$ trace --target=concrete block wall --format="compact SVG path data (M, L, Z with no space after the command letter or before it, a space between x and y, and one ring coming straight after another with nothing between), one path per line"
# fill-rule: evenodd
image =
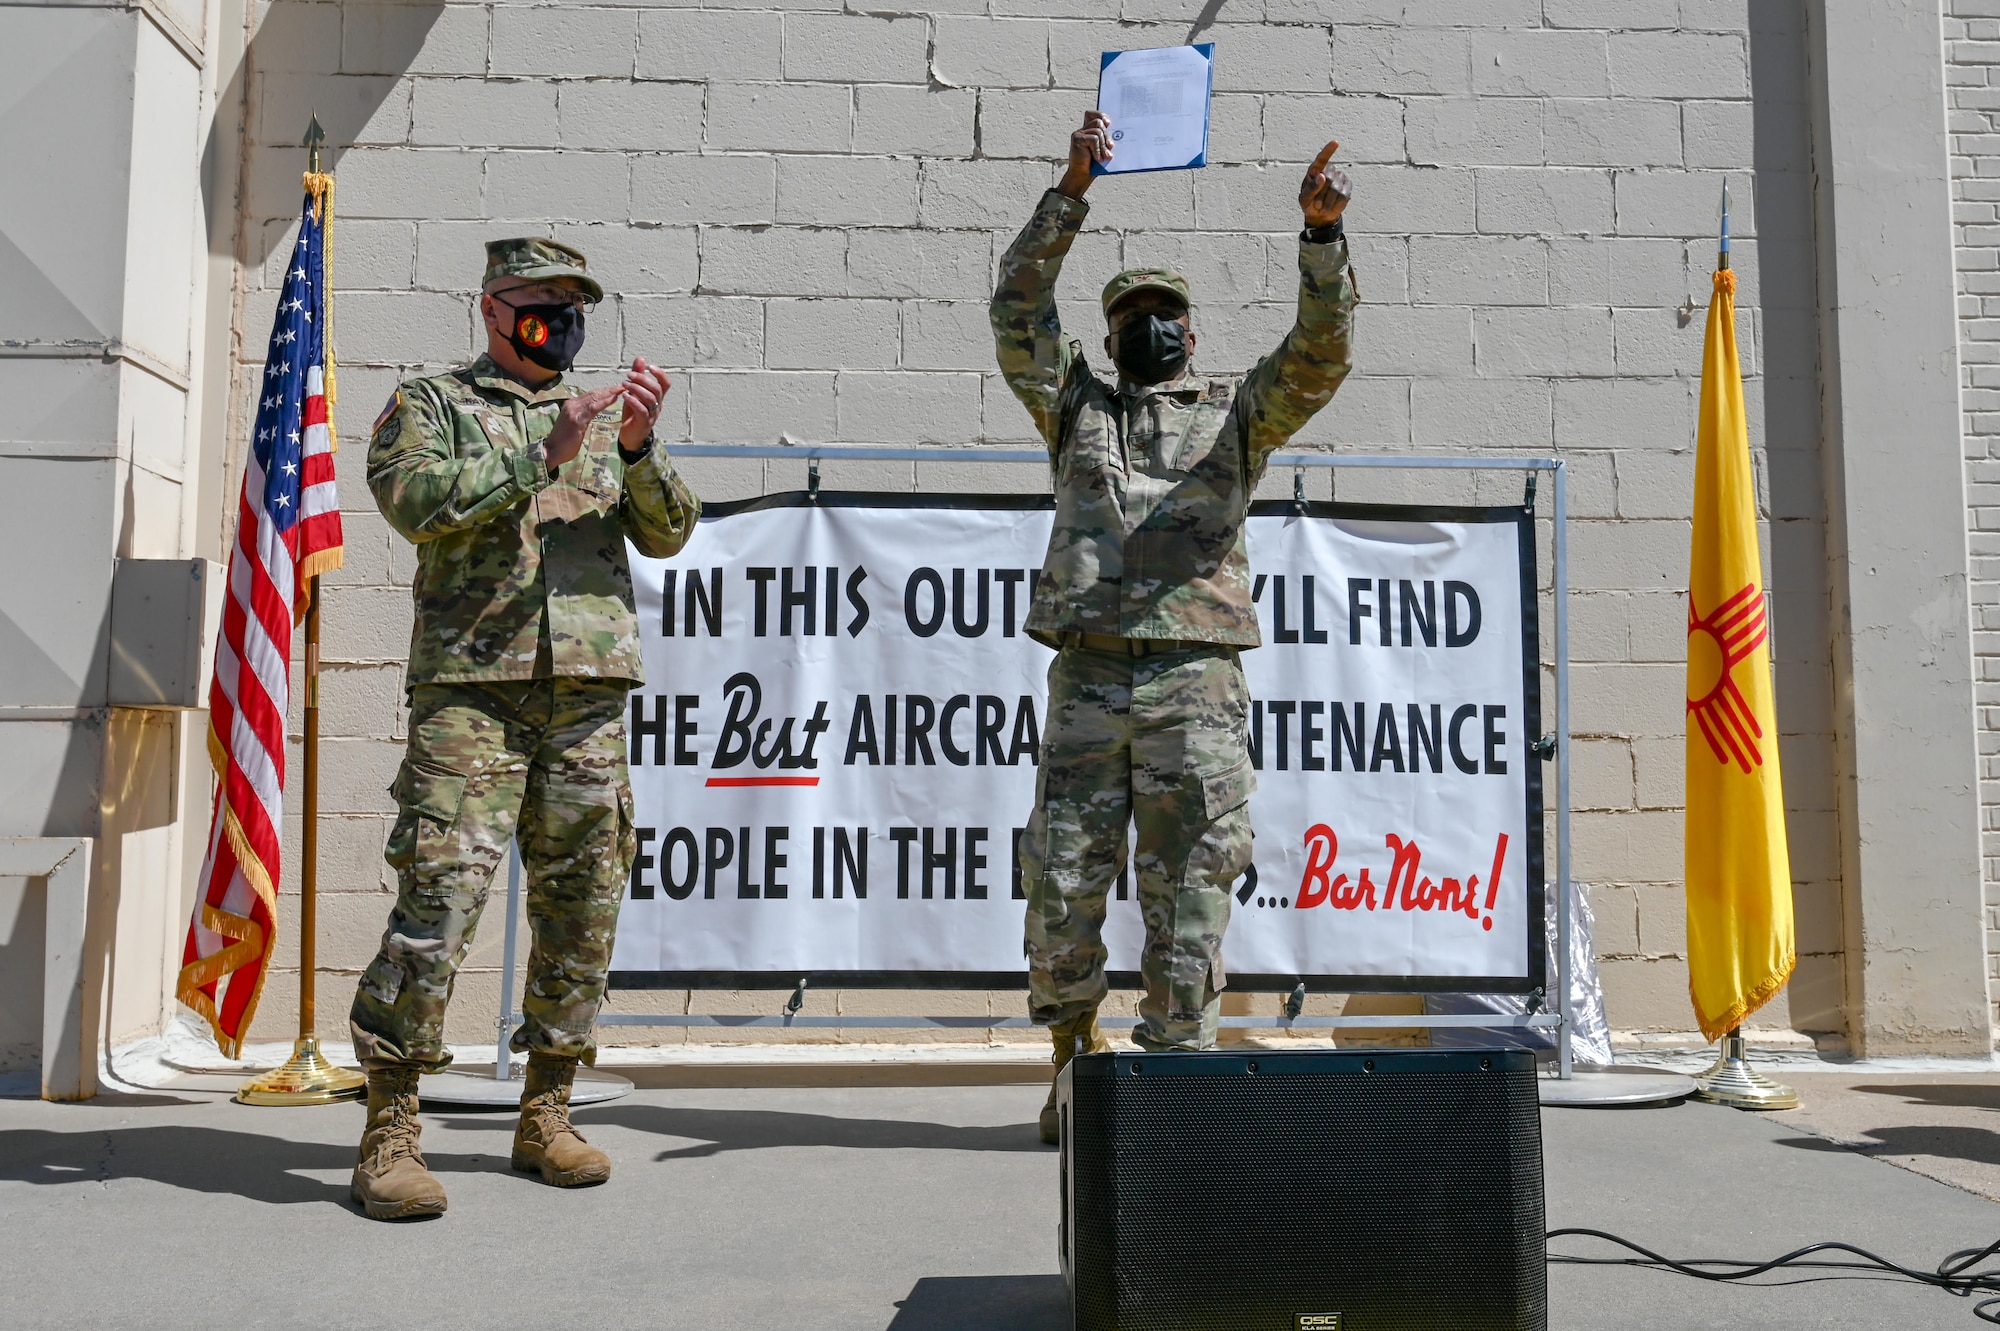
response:
M1983 868L1989 976L2000 980L2000 4L1990 0L1948 0L1942 25L1950 137L1959 320L1975 679L1978 706ZM1995 999L1994 1019L2000 1029L2000 999Z
M246 402L298 202L299 130L314 107L332 136L340 184L335 260L348 563L328 591L322 959L347 977L367 959L388 902L379 852L402 735L400 686L411 553L377 517L361 476L367 429L398 377L457 364L473 353L482 240L533 231L580 244L614 295L592 320L584 378L640 353L677 372L663 437L704 442L1024 443L1030 423L994 372L984 310L997 257L1031 209L1094 91L1099 51L1186 42L1199 13L1218 54L1209 169L1101 182L1065 276L1064 320L1095 348L1097 287L1123 265L1171 262L1194 282L1201 363L1246 369L1291 319L1299 171L1332 136L1358 187L1349 222L1361 293L1356 374L1298 442L1324 448L1564 455L1571 469L1577 877L1591 886L1613 1026L1644 1033L1688 1031L1681 890L1682 654L1694 405L1721 174L1734 179L1741 336L1768 547L1803 960L1792 989L1757 1020L1815 1033L1841 1028L1840 941L1819 478L1802 27L1798 7L1723 0L1515 0L1480 6L1380 1L971 0L868 15L825 0L706 7L285 1L256 9L248 54L237 382ZM1044 479L941 461L860 466L826 484L1023 489ZM1519 499L1518 479L1416 481L1357 472L1338 480L1339 496ZM797 463L688 463L701 492L718 500L801 484ZM453 1038L486 1039L490 1007L469 975ZM325 1025L337 1032L347 979L323 981ZM274 1000L259 1026L279 1034L290 1013ZM1019 998L963 995L973 1011Z

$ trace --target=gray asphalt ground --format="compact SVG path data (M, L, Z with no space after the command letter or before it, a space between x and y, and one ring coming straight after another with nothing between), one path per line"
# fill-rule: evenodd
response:
M1056 1160L1031 1127L1042 1095L1034 1085L672 1087L641 1076L645 1089L577 1116L617 1162L610 1185L571 1193L550 1189L506 1169L511 1116L458 1111L426 1113L426 1152L450 1191L450 1214L418 1225L368 1222L345 1199L360 1108L250 1109L200 1091L105 1096L82 1106L0 1099L0 1327L561 1327L789 1331L1050 1331L1065 1325L1066 1304L1054 1254ZM1991 1077L1819 1086L1810 1098L1861 1151L1809 1130L1811 1118L1751 1115L1694 1104L1654 1110L1549 1110L1545 1115L1549 1224L1607 1228L1676 1256L1767 1256L1821 1238L1846 1238L1917 1266L2000 1237L2000 1203L1866 1153L1870 1141L1952 1172L1952 1157L1986 1168L2000 1162L2000 1133L1982 1123L2000 1109L2000 1085ZM1969 1301L1911 1285L1844 1279L1771 1288L1720 1287L1650 1270L1553 1267L1552 1328L1977 1328ZM1923 1137L1909 1128L1939 1106L1969 1119Z

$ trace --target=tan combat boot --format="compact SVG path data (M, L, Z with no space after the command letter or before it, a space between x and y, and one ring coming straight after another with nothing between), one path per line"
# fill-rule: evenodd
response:
M448 1205L442 1184L427 1169L419 1149L417 1066L372 1058L363 1062L367 1080L367 1117L349 1192L370 1218L381 1220L425 1218L443 1214Z
M545 1183L562 1188L603 1183L608 1180L612 1164L604 1152L588 1144L571 1123L568 1106L578 1059L534 1051L528 1059L520 1118L512 1147L511 1164L514 1170L539 1174Z
M1096 1012L1092 1011L1083 1017L1050 1025L1054 1048L1053 1061L1057 1076L1078 1050L1080 1040L1083 1053L1107 1053L1111 1047L1099 1029ZM1040 1114L1039 1127L1041 1140L1046 1144L1057 1145L1060 1140L1060 1116L1057 1104L1057 1091L1053 1078L1049 1096Z

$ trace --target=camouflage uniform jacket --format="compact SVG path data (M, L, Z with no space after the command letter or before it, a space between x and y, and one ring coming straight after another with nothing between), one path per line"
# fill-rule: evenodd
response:
M563 381L532 391L484 356L466 368L403 383L376 424L368 456L368 483L388 523L418 547L408 684L485 682L566 676L643 681L643 670L625 540L649 557L671 556L685 544L700 514L700 502L679 477L661 445L627 467L616 446L620 410L616 404L592 422L580 453L550 476L545 447L561 402L580 391Z
M1054 301L1059 270L1088 208L1051 189L1003 258L990 311L1000 368L1049 446L1058 510L1026 629L1055 646L1055 635L1071 630L1144 639L1178 639L1254 647L1260 643L1244 533L1249 498L1270 456L1328 402L1351 368L1352 310L1356 300L1344 239L1300 243L1297 321L1280 345L1245 376L1200 376L1191 371L1163 386L1108 385L1089 371L1078 340L1063 335Z

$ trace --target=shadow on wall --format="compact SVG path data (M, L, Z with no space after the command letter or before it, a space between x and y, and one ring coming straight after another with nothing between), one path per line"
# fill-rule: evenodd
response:
M1807 654L1830 670L1818 606L1824 604L1823 543L1817 535L1825 514L1819 454L1822 430L1818 388L1817 281L1803 5L1796 0L1753 0L1749 8L1755 186L1760 371L1764 384L1765 479L1774 532L1770 580L1776 615L1793 629L1791 661ZM1798 537L1812 536L1815 547L1811 561L1788 561L1779 528L1788 524ZM1827 731L1829 716L1781 716L1782 732ZM1789 787L1809 775L1787 773Z
M242 203L248 194L262 110L248 93L253 80L263 90L287 81L304 91L296 126L284 130L289 142L302 141L310 117L316 114L327 137L321 167L331 172L416 59L446 5L436 1L354 6L272 0L218 97L201 152L201 201L210 258L237 263L239 274L259 271L277 246L288 243L286 229L250 224ZM226 407L221 415L209 414L203 424L222 440L218 485L202 490L196 530L218 532L217 558L226 563L232 542L247 423L229 430ZM217 379L211 366L211 388L221 388L225 404L235 391L229 339L219 337L237 318L225 292L213 291L224 306L210 312L209 355L230 371ZM256 329L265 312L255 312L244 330L250 348L262 345ZM224 13L240 19L249 0L224 0ZM307 161L302 151L296 159L302 173ZM370 77L344 77L364 70Z
M1780 734L1799 739L1798 752L1810 754L1815 740L1831 744L1831 633L1825 565L1825 509L1821 447L1817 277L1806 46L1806 6L1799 0L1750 0L1748 12L1756 230L1757 333L1764 446L1758 457L1770 520L1769 584ZM1800 962L1786 996L1791 1028L1808 1033L1844 1032L1846 1025L1837 923L1838 863L1820 852L1834 837L1837 777L1830 762L1794 762L1784 772L1800 921L1819 921L1802 932Z
M202 153L202 200L211 253L223 258L236 253L248 268L259 268L270 255L262 235L244 235L241 216L223 217L224 212L236 213L247 147L258 141L259 108L248 101L246 91L253 72L274 73L272 66L298 66L275 57L259 60L260 51L293 53L312 41L311 28L322 22L329 6L302 0L275 0L268 7L225 89L219 94ZM324 50L324 67L297 72L301 83L331 88L324 79L335 74L363 73L380 77L339 79L338 93L308 107L308 114L316 114L327 136L322 168L331 172L413 63L445 6L440 0L339 7L341 30ZM302 115L295 131L302 141L308 120ZM350 54L366 67L347 69ZM276 246L283 238L274 234L267 243ZM366 24L366 33L347 30Z

